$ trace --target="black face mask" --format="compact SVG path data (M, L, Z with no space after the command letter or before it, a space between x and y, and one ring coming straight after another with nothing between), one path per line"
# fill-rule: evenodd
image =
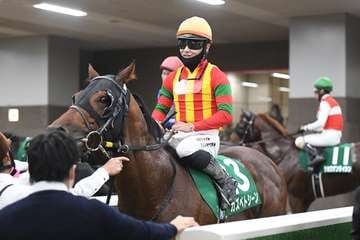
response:
M183 58L179 50L178 55L181 60L186 67L190 69L191 72L193 72L197 66L198 66L201 61L202 60L207 58L205 48L206 44L204 44L204 46L202 50L197 56L190 58Z

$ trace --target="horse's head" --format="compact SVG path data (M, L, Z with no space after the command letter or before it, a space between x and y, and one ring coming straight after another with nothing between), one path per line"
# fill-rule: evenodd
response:
M73 96L73 103L68 110L50 125L49 128L60 128L70 133L77 141L83 152L100 152L105 156L109 157L103 146L104 141L110 140L112 144L120 142L123 136L122 131L125 117L129 109L130 98L130 94L126 86L129 81L136 78L135 71L135 64L133 63L127 67L116 75L108 75L100 76L89 64L89 79L91 79L87 87Z
M256 115L253 113L249 111L242 111L239 122L235 125L234 131L242 143L248 143L256 141L260 139L260 134L258 130L255 125L255 123Z

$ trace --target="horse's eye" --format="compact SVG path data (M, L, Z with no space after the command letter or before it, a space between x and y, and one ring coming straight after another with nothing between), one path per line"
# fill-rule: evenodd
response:
M101 98L100 96L99 102L100 102L107 105L108 103L109 105L110 100L108 96L102 96Z

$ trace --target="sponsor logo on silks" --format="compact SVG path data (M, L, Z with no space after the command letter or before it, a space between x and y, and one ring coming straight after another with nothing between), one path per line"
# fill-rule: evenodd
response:
M215 147L216 145L216 143L212 142L208 143L202 143L200 144L202 148L209 147Z
M226 170L228 174L236 179L238 183L236 193L237 195L235 199L231 204L228 209L225 210L225 215L230 216L238 214L242 212L247 209L254 207L261 204L261 199L255 183L251 175L245 167L240 161L236 160L220 155L216 157L216 158L221 166ZM202 197L212 210L215 216L219 219L219 201L217 193L210 177L203 173L194 169L190 169L191 176L192 176L197 187Z

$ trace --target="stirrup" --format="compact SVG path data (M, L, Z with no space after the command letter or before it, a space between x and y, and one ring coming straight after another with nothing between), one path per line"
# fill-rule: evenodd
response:
M221 199L220 200L220 209L224 210L228 208L230 206L230 202L229 201L225 195L222 189L218 184L216 181L213 181L215 185L215 187L216 187Z
M320 165L321 163L325 162L325 158L321 156L317 156L312 160L308 163L309 168L310 167L316 167Z

